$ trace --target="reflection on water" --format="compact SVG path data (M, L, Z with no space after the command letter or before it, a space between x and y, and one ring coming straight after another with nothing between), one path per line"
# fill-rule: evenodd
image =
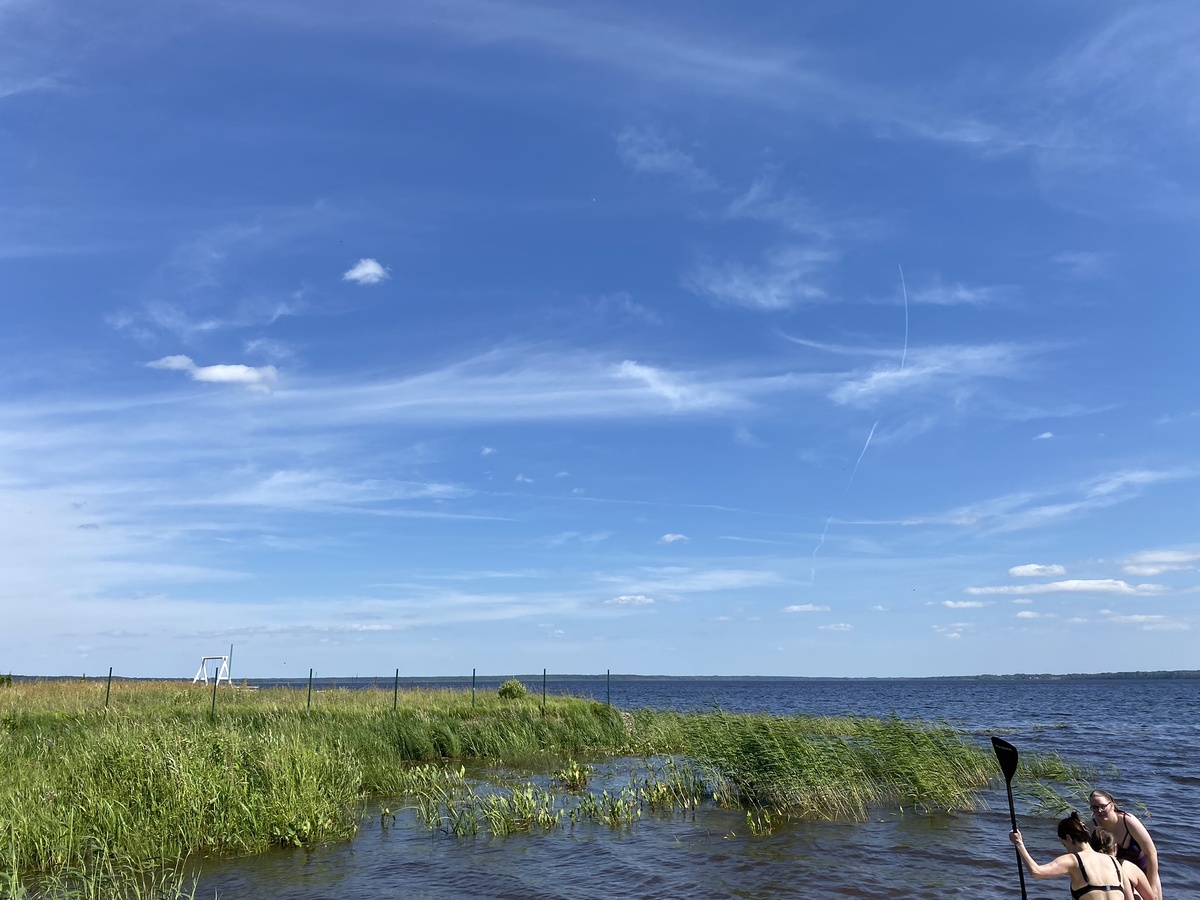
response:
M378 816L365 823L355 842L206 864L197 896L225 898L490 898L763 898L822 895L856 898L906 898L935 891L942 897L1018 896L1016 861L1008 839L1008 807L1002 794L987 794L988 810L964 815L879 809L866 823L796 823L768 836L749 836L741 813L706 807L693 814L643 818L629 830L617 831L591 823L537 835L461 838L423 830L411 812L400 812L396 825L381 827ZM1071 761L1105 768L1101 783L1120 797L1143 803L1162 858L1164 892L1169 899L1191 896L1200 880L1200 831L1190 811L1200 808L1200 681L1104 681L1078 680L1031 682L859 681L613 681L612 700L618 706L767 712L878 715L945 719L980 736L999 730L1022 750L1057 750ZM1060 852L1050 819L1023 817L1021 824L1034 857L1045 860ZM550 690L605 699L605 682L554 683ZM1066 894L1065 881L1030 884L1031 897Z

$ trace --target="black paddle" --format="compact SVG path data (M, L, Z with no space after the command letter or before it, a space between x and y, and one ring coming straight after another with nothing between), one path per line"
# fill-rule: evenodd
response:
M1018 753L1016 748L1008 742L993 736L991 741L1002 771L1005 777L1012 829L1012 831L1018 831L1011 783L1018 765ZM1024 868L1021 858L1019 849L1014 848L1016 853L1022 900L1027 899L1024 875Z

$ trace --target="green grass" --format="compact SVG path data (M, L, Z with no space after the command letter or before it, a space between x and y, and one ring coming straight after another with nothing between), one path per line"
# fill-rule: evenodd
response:
M638 712L631 715L588 700L557 697L511 698L446 690L404 691L394 712L391 690L336 690L316 693L308 711L305 691L220 687L215 717L210 715L211 689L182 683L115 682L108 711L103 710L104 682L16 682L0 690L0 880L0 898L26 897L36 884L45 897L187 896L184 863L208 855L239 855L353 836L368 798L408 798L426 826L457 835L546 831L586 821L627 828L648 809L662 815L708 802L746 808L750 831L765 832L793 818L862 819L873 806L895 805L943 809L974 809L980 789L999 777L994 757L949 727L887 719ZM591 761L606 755L658 760L625 788L587 792ZM515 766L533 761L554 777L508 784L467 778L460 762ZM1079 775L1059 760L1032 762L1031 783Z

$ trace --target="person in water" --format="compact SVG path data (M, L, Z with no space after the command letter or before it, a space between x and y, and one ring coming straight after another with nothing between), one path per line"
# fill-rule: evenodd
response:
M1119 862L1123 874L1132 887L1135 900L1158 900L1157 894L1143 871L1130 861L1124 860ZM1089 840L1089 845L1097 852L1116 858L1118 847L1115 837L1105 827L1099 826L1092 830Z
M1088 796L1094 824L1112 833L1117 842L1117 856L1119 860L1132 862L1145 873L1154 889L1156 898L1161 900L1162 892L1156 847L1146 828L1136 817L1121 810L1110 793L1096 789Z
M1124 878L1117 859L1095 852L1089 844L1089 830L1075 811L1070 816L1060 821L1057 828L1058 837L1068 852L1043 865L1037 863L1025 848L1020 831L1011 831L1010 838L1027 868L1035 879L1045 879L1069 875L1073 900L1134 900L1131 885Z

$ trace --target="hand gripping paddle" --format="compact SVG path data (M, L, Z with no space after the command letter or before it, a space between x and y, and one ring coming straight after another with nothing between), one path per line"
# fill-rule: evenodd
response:
M1011 782L1018 765L1018 753L1016 748L1008 742L993 736L991 739L994 750L1005 778L1006 784L1012 831L1017 831L1017 827ZM1019 849L1014 848L1016 853L1022 900L1027 899L1023 865Z

